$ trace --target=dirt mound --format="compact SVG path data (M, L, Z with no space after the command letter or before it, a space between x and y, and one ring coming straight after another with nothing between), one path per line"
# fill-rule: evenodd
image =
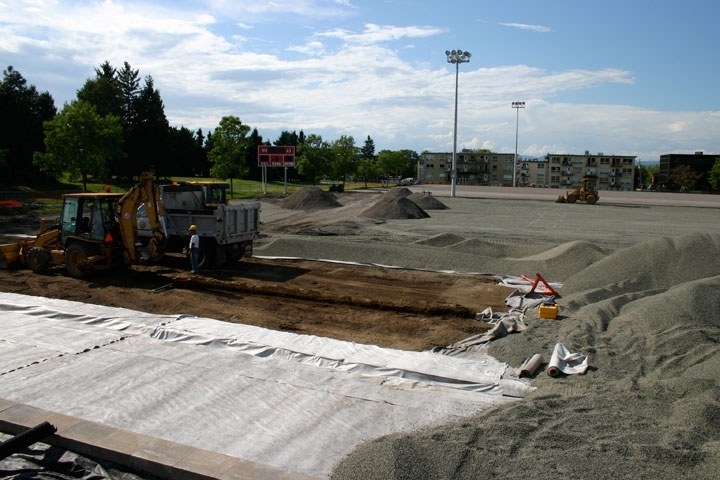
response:
M411 200L423 209L426 210L441 210L449 208L445 204L433 196L426 193L417 192L410 194L407 198Z
M425 212L422 208L412 201L405 197L400 197L386 194L373 206L363 211L361 215L366 217L385 220L392 219L413 219L428 218L430 215Z
M306 187L282 200L279 204L284 208L294 210L312 210L334 208L341 206L334 195L324 191L319 187Z

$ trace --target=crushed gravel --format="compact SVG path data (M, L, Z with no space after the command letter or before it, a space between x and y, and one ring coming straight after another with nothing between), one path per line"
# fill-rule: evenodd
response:
M505 405L452 424L404 435L393 435L366 443L337 465L332 478L339 480L399 479L570 478L716 478L720 462L720 250L720 209L654 206L638 208L556 204L548 202L442 198L448 207L421 219L389 219L357 228L353 235L315 238L311 242L301 235L270 235L256 247L256 254L324 258L418 268L513 275L541 273L548 281L561 282L558 320L541 319L530 309L526 315L527 330L491 342L488 352L515 369L536 352L548 359L556 342L589 357L590 369L583 375L549 377L542 368L531 380L536 390L521 401Z

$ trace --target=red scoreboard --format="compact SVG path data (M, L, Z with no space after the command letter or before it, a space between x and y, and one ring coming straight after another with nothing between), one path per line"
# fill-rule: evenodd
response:
M258 145L258 166L285 167L295 167L295 146L276 146Z

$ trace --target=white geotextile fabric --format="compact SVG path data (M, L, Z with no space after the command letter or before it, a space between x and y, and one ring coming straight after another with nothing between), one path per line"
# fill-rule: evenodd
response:
M557 343L553 350L551 358L548 364L548 373L552 376L557 376L559 371L565 374L584 374L588 368L588 356L580 353L571 353L563 343Z
M0 397L92 421L309 475L328 476L334 465L360 443L379 436L457 420L531 391L528 384L515 378L503 378L508 367L487 355L459 358L426 352L408 352L228 323L198 317L155 315L115 308L0 292Z

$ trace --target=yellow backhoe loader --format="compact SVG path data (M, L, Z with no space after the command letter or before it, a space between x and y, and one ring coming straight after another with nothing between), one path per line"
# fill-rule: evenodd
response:
M145 261L159 260L163 256L166 237L161 222L162 209L158 187L151 172L140 174L139 182L125 194L107 193L81 193L64 195L61 213L57 225L46 230L43 221L40 232L35 239L23 240L15 244L0 245L0 268L26 266L36 273L44 272L53 265L64 265L71 276L81 277L95 271L124 267ZM148 241L140 242L137 233L137 208L144 202L153 236Z
M599 197L597 186L597 177L593 175L588 175L583 177L581 187L566 192L566 194L558 196L556 202L559 203L575 203L578 201L585 202L588 204L594 204L598 201Z

